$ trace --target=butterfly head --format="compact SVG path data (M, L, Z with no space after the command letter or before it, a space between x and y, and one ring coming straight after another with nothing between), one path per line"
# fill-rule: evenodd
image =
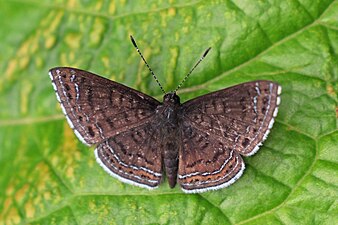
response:
M163 102L164 104L173 105L180 105L180 99L178 95L177 96L176 92L170 92L166 94L165 94L163 98Z

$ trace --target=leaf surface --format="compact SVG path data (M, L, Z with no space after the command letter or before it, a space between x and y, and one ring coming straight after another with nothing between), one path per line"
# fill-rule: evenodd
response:
M333 0L263 1L174 1L170 3L155 1L60 1L0 1L0 8L0 132L0 224L278 224L334 224L338 219L337 197L338 193L338 128L338 2ZM282 101L276 123L263 147L256 155L245 159L247 167L241 179L226 189L200 194L185 194L177 187L171 190L165 181L157 190L150 191L122 183L106 174L95 161L92 148L88 148L79 142L68 125L57 102L48 75L48 69L57 66L70 66L88 70L142 91L161 100L161 92L128 39L130 34L134 36L145 57L167 91L174 89L207 47L211 46L212 50L179 91L182 101L213 91L251 80L266 79L279 82L283 86Z

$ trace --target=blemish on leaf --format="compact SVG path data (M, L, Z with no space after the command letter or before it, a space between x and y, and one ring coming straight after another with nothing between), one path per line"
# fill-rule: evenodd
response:
M92 31L90 33L90 45L95 46L99 45L103 38L104 31L106 26L105 25L104 20L100 18L96 18L92 27Z
M71 129L66 121L64 123L64 136L63 140L64 140L62 149L68 150L73 149L71 150L77 149L76 144L76 138L74 134L72 129Z
M28 193L27 192L29 188L29 185L27 184L23 185L15 194L15 196L14 196L17 203L22 204L23 202L24 197L27 196Z
M69 50L69 52L65 53L61 53L60 58L61 64L67 64L74 63L74 61L75 59L79 59L80 58L75 58L75 53L73 50Z
M21 58L20 57L19 64L20 69L26 69L28 65L29 61L29 57L27 56L25 56Z
M73 179L74 177L74 168L71 166L69 166L66 171L66 175L69 179Z
M29 98L30 94L32 90L32 84L28 82L24 82L24 84L22 88L21 87L20 100L21 98L20 104L20 108L21 114L27 114L28 110L28 107L30 103Z
M51 192L48 191L43 193L44 200L48 200L47 201L51 199Z
M48 167L44 162L40 162L40 163L36 165L35 170L36 171L35 174L37 176L33 176L35 177L39 177L39 181L36 186L37 189L39 193L41 193L45 191L47 182L46 181L48 178L50 181L49 175L50 177L50 172ZM35 178L31 178L33 179Z
M20 47L17 53L17 56L21 57L26 56L29 54L29 50L30 46L32 43L32 38L28 38Z
M104 55L101 59L103 63L103 64L107 70L110 66L109 61L109 57L105 56Z
M115 1L111 1L109 7L108 11L110 15L111 14L115 14L116 8L116 6Z
M92 200L90 201L89 202L89 209L92 211L96 209L96 205L94 201Z
M56 40L55 36L49 35L50 36L46 37L45 42L45 48L48 49L52 48L54 45L56 41Z
M32 202L28 201L25 205L24 207L26 216L28 218L33 218L35 215L35 208L32 204Z
M7 198L4 203L4 205L5 209L9 209L13 204L12 198Z
M67 64L68 60L67 58L67 54L65 53L61 53L60 58L61 65L62 64Z
M4 224L18 224L21 220L21 218L20 217L17 209L12 207L8 213L7 212L6 218L4 222Z
M184 21L185 25L190 26L193 19L192 16L188 15L190 16L186 16L184 19Z
M52 155L50 158L50 163L53 165L59 165L60 157L57 155Z
M335 97L336 94L332 85L330 84L329 83L326 87L326 90L328 94L334 97Z
M15 60L17 59L11 59L8 64L7 68L5 72L5 77L6 75L7 80L11 80L9 79L11 78L13 73L16 68L17 61Z
M11 195L13 194L14 190L14 186L12 185L8 185L7 189L6 190L6 195L10 196Z
M75 32L71 32L71 33L66 34L64 39L66 44L71 48L74 49L78 49L80 46L81 35L80 34Z
M167 14L163 13L161 13L160 15L159 13L160 19L160 23L161 27L167 27L168 19L167 18Z
M175 16L176 14L176 9L174 8L169 8L168 11L168 15L171 16Z
M76 5L77 1L73 0L69 0L71 1L67 1L67 6L70 8L76 8Z
M30 40L31 44L29 47L29 55L34 55L39 49L39 39L38 41L40 33L41 32L37 32L35 36Z
M68 56L69 60L69 61L73 62L75 59L75 52L74 51L70 51L69 54L69 58Z
M100 11L102 9L103 1L96 1L95 9L96 11Z
M177 65L178 52L179 52L178 48L172 48L169 50L170 54L170 60L168 64L168 66L166 72L166 79L167 77L166 83L168 86L172 86L174 83L174 76L171 75L174 74L175 71L174 71Z

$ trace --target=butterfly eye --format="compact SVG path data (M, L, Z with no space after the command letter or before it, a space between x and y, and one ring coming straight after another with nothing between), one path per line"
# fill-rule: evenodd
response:
M180 99L178 95L177 96L175 92L173 97L174 98L172 98L174 103L180 103Z
M171 98L170 98L169 94L166 94L163 99L164 102L166 102L170 101Z
M177 93L169 93L165 95L164 98L164 102L176 103L180 103L180 98L175 94Z

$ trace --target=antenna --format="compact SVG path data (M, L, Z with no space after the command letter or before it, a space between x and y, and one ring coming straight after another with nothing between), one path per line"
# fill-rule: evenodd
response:
M179 85L177 87L174 92L175 93L177 92L179 88L180 88L190 75L197 66L201 63L208 53L210 51L211 47L209 47L209 48L205 50L204 54L202 56L192 68L188 73L183 79Z
M130 36L131 40L134 46L142 59L148 68L155 80L164 94L166 94L166 93L161 84L152 70L146 61L138 47L136 43L136 42L132 36L131 34Z

